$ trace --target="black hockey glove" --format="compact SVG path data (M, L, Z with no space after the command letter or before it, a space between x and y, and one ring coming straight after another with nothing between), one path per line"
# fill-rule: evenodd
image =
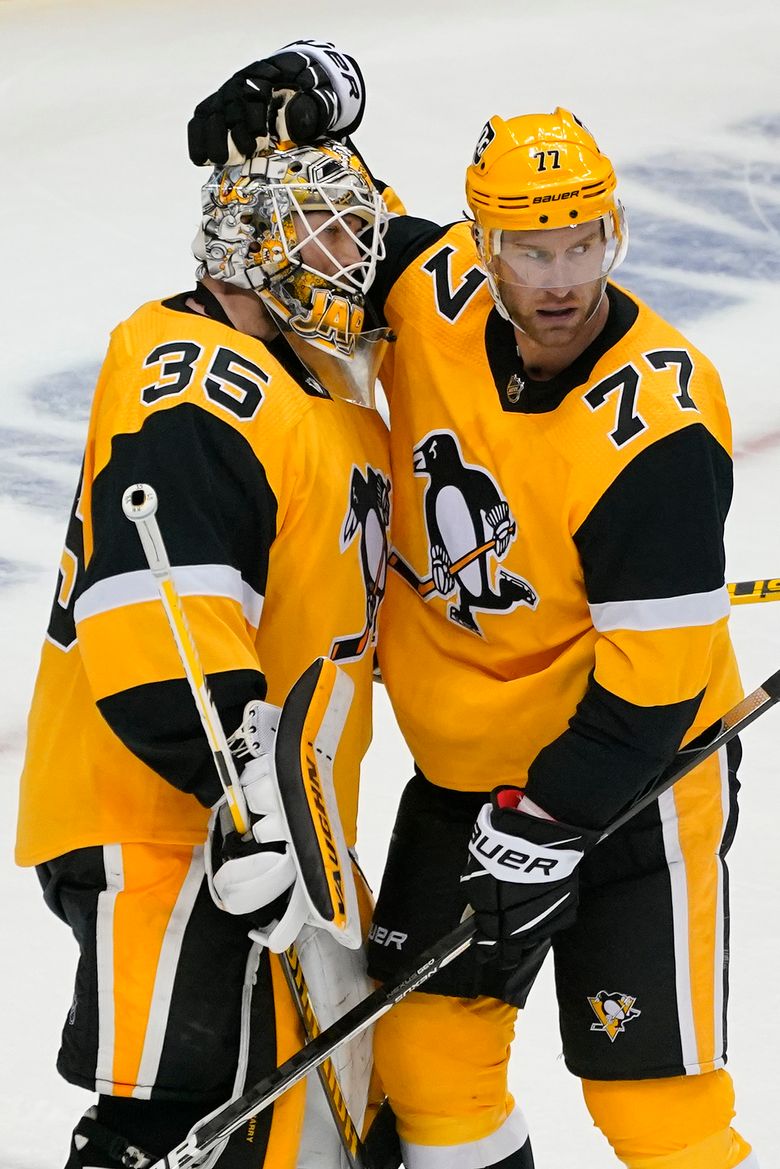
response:
M325 136L344 137L353 132L361 122L365 103L365 86L357 63L327 42L303 41L294 43L275 53L240 70L216 91L197 106L188 127L189 158L197 165L224 165L229 162L239 162L266 148L271 140L291 140L299 145L312 143Z
M578 865L586 851L599 840L598 831L573 827L551 819L529 801L524 800L522 790L512 787L498 787L491 794L491 802L482 806L472 832L466 869L461 878L474 911L478 930L476 946L485 959L507 967L516 966L528 950L551 934L572 924L576 915L578 903Z

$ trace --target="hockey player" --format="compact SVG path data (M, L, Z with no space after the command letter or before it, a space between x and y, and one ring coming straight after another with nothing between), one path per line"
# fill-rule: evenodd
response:
M732 492L731 432L719 377L710 362L677 330L610 278L627 250L627 227L611 163L578 118L561 110L486 123L466 175L467 200L474 220L443 227L409 216L392 219L371 300L399 338L382 373L390 404L394 507L393 552L380 633L381 668L400 726L418 766L402 797L372 929L370 968L377 978L392 979L402 963L455 925L469 902L477 913L478 944L385 1016L376 1027L375 1058L398 1119L407 1169L530 1169L533 1162L524 1122L507 1089L507 1060L517 1010L552 938L565 1060L581 1081L587 1108L622 1163L632 1169L755 1169L755 1154L731 1125L735 1096L725 1065L728 933L726 856L736 825L737 748L704 764L597 848L599 831L657 778L674 753L737 702L742 692L727 626L723 528ZM339 87L338 51L305 41L242 70L197 109L189 131L193 162L251 154L273 101L284 102L293 137L327 132Z
M203 216L194 251L201 264L195 289L145 305L114 331L94 398L81 480L73 509L32 707L21 795L17 861L37 867L47 904L74 932L81 949L74 998L63 1032L58 1069L67 1080L99 1094L97 1103L76 1126L66 1169L137 1164L134 1147L159 1158L182 1140L193 1123L264 1075L301 1046L302 1038L278 959L247 934L253 925L281 951L310 919L300 889L308 862L263 801L279 708L308 663L335 652L355 691L335 758L334 784L347 845L354 845L359 766L369 742L375 625L385 583L390 496L386 426L370 404L372 348L381 353L383 338L362 328L365 296L383 247L386 210L364 167L337 141L309 148L270 144L250 165L218 169L203 187ZM232 828L211 753L135 528L122 512L127 487L148 482L157 494L159 526L225 732L237 732L251 700L241 784L253 819L248 844ZM341 1165L336 1127L322 1108L324 1128L299 1151L306 1093L296 1090L236 1132L207 1162L222 1169L286 1169Z

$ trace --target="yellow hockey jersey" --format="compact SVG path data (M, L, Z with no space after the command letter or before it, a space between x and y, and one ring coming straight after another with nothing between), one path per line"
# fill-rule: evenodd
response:
M732 488L730 423L718 375L708 360L671 326L621 287L608 286L610 310L605 329L571 367L549 381L534 381L523 367L512 327L495 308L466 223L443 228L409 217L392 220L386 240L388 254L371 295L397 336L383 375L390 402L394 524L387 594L380 624L379 653L383 676L401 728L422 773L440 786L481 791L502 783L526 785L541 805L568 822L601 825L660 772L679 746L733 706L742 693L727 627L729 601L724 582L723 528Z
M145 305L116 329L96 388L80 485L73 509L30 716L17 841L17 862L31 865L72 849L107 842L196 843L204 839L209 808L222 792L168 623L134 525L122 515L122 493L135 482L149 482L160 497L157 516L196 645L228 735L238 726L246 701L259 696L280 705L294 682L315 657L329 654L351 675L356 691L335 764L335 783L348 844L354 842L359 766L371 736L371 692L376 620L385 585L390 494L386 427L377 413L336 400L298 363L281 337L269 345L235 330L208 289ZM207 317L187 307L192 296L207 309Z

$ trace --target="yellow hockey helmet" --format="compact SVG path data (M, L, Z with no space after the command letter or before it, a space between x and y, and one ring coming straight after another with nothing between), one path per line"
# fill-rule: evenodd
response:
M467 201L478 225L484 229L524 230L558 228L591 221L616 210L618 205L615 197L616 179L611 162L599 149L591 134L572 113L559 107L551 114L529 114L505 120L497 116L490 119L483 130L466 177Z
M492 117L483 129L466 176L466 195L474 220L474 237L499 311L510 320L508 287L561 288L602 281L602 293L608 274L624 259L628 236L623 208L616 196L616 179L611 162L599 149L591 134L573 114L559 107L551 114L531 114L508 119ZM598 233L586 230L588 224L600 224Z

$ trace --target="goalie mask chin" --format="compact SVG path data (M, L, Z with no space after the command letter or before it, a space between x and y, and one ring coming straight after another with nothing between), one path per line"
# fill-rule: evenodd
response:
M195 255L202 263L200 273L256 292L298 356L330 393L358 404L373 406L374 385L389 334L387 329L365 329L365 295L374 278L378 261L384 256L383 235L388 217L382 200L361 160L340 143L329 142L303 148L284 143L240 165L215 170L203 189L203 220L194 244Z

